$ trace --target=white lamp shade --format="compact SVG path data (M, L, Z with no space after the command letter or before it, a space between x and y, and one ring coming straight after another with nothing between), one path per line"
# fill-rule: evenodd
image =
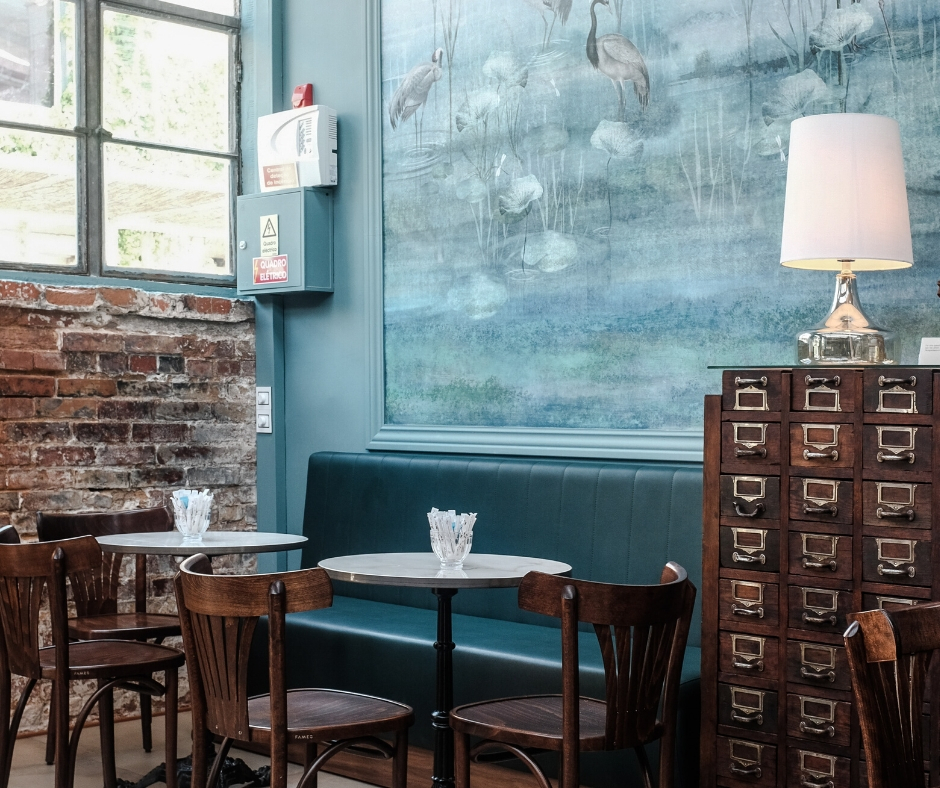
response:
M894 119L876 115L838 113L800 118L792 122L780 264L794 268L840 270L843 260L851 260L851 270L874 270L904 268L914 264L899 126Z

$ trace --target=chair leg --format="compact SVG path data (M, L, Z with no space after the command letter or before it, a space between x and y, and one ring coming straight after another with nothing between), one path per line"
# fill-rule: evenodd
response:
M233 743L233 739L229 738L224 738L217 753L211 769L206 783L209 788L216 788L221 770L223 764Z
M309 743L305 745L304 752L304 775L311 765L316 759L318 755L318 745L315 743ZM308 781L306 788L317 788L317 774L313 774Z
M55 788L72 788L73 783L74 769L69 756L69 681L55 681L53 699L53 709L55 716Z
M166 788L177 788L178 767L177 763L178 709L178 672L176 668L166 670L165 674L166 698L165 713L166 763Z
M150 753L152 749L152 700L150 695L142 694L139 697L139 701L141 716L142 745L145 752Z
M470 788L470 771L469 744L469 738L467 734L460 732L455 732L455 788Z
M408 748L408 729L407 728L397 733L395 739L395 749L393 760L392 788L406 788L407 784Z
M117 788L115 756L113 690L107 690L101 696L98 702L100 745L104 788ZM99 680L99 687L103 683Z
M16 708L11 719L9 711L12 694L12 679L10 673L6 672L2 679L2 687L0 691L0 707L4 712L0 715L0 760L0 788L8 788L12 762L13 749L15 745L17 733L24 709L36 683L35 679L29 680L22 692Z
M51 698L49 706L49 719L47 729L47 733L45 759L47 765L53 764L55 759L55 739L56 735L55 728L56 715L55 710L55 683L53 680L51 690Z

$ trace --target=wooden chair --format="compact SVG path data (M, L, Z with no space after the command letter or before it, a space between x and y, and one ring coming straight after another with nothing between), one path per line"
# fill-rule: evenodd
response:
M514 754L531 770L541 788L551 788L549 780L531 757L534 752L558 750L561 754L559 788L579 788L580 752L636 749L646 788L653 786L652 772L643 746L660 739L659 788L670 788L673 784L677 702L681 669L696 591L682 567L670 561L663 570L659 586L626 586L584 581L534 572L525 575L519 589L519 608L561 619L563 694L509 698L462 705L450 711L450 723L455 732L456 788L470 788L470 760L495 760L494 754ZM600 644L606 677L606 700L579 696L578 622L592 623ZM469 736L483 739L471 748Z
M0 788L8 788L13 750L19 724L27 701L38 679L54 680L53 712L56 720L55 753L55 788L72 788L77 747L82 728L93 706L98 705L105 788L117 786L114 756L113 687L128 687L154 695L166 695L166 763L176 764L177 673L185 658L180 651L164 646L133 641L107 640L72 642L68 636L66 578L77 596L97 581L102 561L101 549L93 537L85 537L63 541L25 544L0 544L0 620L3 632L3 647L0 654ZM69 682L76 679L97 681L97 689L78 712L71 737L69 733ZM40 610L44 591L48 591L51 618L52 646L40 647ZM23 676L28 680L11 718L12 675ZM176 788L176 769L168 769L167 787ZM153 680L152 673L165 671L165 687Z
M147 612L147 585L146 554L135 555L135 612L119 613L116 605L124 555L104 552L100 572L100 582L89 588L87 596L74 596L78 616L68 621L69 636L77 640L121 639L162 642L164 638L181 635L178 616ZM83 536L102 536L115 534L172 531L174 526L173 514L169 506L149 509L100 513L39 513L37 517L37 534L40 541L62 540ZM152 748L152 709L150 696L145 694L140 697L141 724L143 748L148 753ZM54 728L50 727L47 739L46 762L53 763Z
M865 753L869 788L925 788L925 772L922 721L926 674L933 652L940 647L940 603L929 603L901 609L868 611L850 615L844 638Z
M406 787L408 731L415 718L411 708L403 704L364 695L325 689L286 689L285 614L332 606L332 585L324 569L246 576L212 576L211 564L205 555L196 555L184 560L175 582L192 692L193 724L193 788L214 787L222 764L233 741L255 742L271 749L271 788L286 788L288 744L307 744L307 764L297 788L315 788L318 771L335 754L350 747L365 746L393 760L392 788ZM261 615L268 615L268 638L270 694L247 698L248 653L257 622ZM207 742L203 732L224 737L206 782ZM316 757L316 742L330 742L323 753ZM376 736L391 733L395 739L392 746ZM306 660L317 656L304 654Z

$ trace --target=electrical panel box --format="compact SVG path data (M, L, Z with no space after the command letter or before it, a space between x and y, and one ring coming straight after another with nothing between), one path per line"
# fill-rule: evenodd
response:
M240 295L303 292L333 292L333 194L318 188L298 188L271 193L240 196L237 202L237 290Z

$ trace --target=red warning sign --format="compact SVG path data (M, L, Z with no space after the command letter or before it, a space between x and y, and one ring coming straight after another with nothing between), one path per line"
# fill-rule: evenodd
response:
M284 283L288 282L288 259L287 255L279 255L271 257L259 257L253 258L253 283L257 285Z

